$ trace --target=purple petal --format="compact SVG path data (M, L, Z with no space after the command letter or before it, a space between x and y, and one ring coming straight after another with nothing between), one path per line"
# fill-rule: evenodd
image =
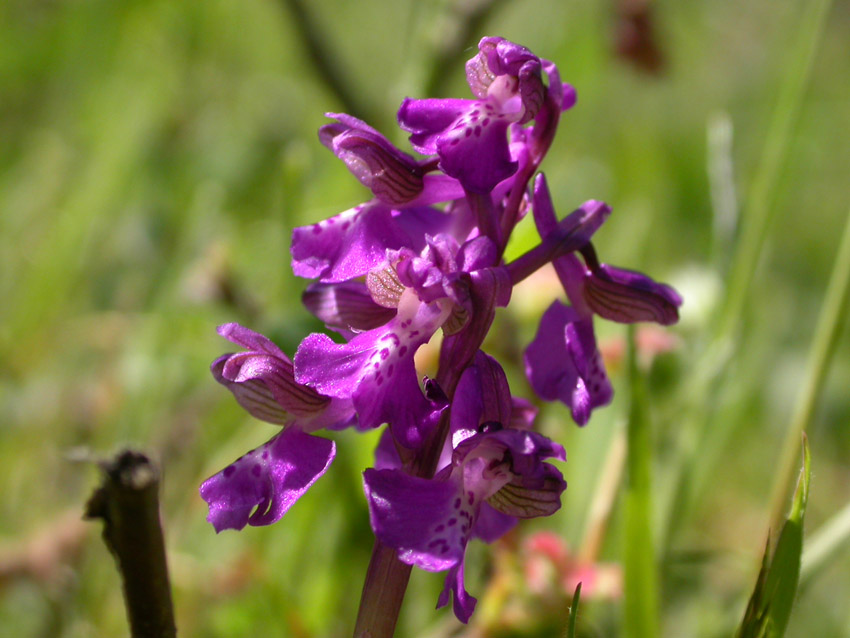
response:
M494 508L486 502L481 505L479 513L473 528L473 536L479 538L486 543L491 543L500 538L506 533L516 526L518 518L502 513Z
M237 323L227 323L217 327L217 331L219 335L228 340L249 350L262 352L277 357L286 362L289 362L289 358L268 338Z
M390 423L399 442L409 448L416 448L437 417L434 407L424 396L420 388L414 362L414 354L418 347L429 340L447 314L436 305L421 304L413 293L404 294L397 316L383 327L359 334L346 344L336 344L325 334L311 334L300 345L295 357L296 381L310 386L323 394L340 398L351 398L358 413L360 426L364 428L376 427L386 422Z
M477 599L470 595L465 589L463 574L464 568L464 563L462 560L459 564L451 568L446 576L444 588L439 597L437 607L438 609L448 604L449 596L451 592L453 603L453 611L458 620L464 623L468 623L469 619L474 611L477 601Z
M680 295L671 287L656 282L642 273L613 267L603 264L586 279L584 289L584 298L595 313L607 319L621 323L631 323L643 321L649 321L670 326L678 321L678 308L682 302Z
M510 421L512 409L511 395L506 375L500 364L492 357L480 351L475 360L476 367L481 371L480 380L480 391L482 396L484 407L482 418L484 422L496 422L506 426Z
M224 355L212 363L211 371L215 379L230 390L242 407L255 417L272 423L283 424L299 421L305 424L319 417L329 407L330 399L309 388L295 382L292 362L274 344L263 336L237 324L226 324L219 327L219 333L230 340L253 349L247 352Z
M507 131L512 120L504 114L487 111L489 105L485 105L480 109L474 109L458 118L438 139L437 150L440 157L440 168L447 174L459 180L467 190L476 193L489 193L495 186L515 173L519 164L512 160L507 137Z
M516 475L511 482L505 485L488 499L487 503L500 512L510 516L524 519L551 515L561 507L561 495L566 488L566 484L560 471L549 463L542 463L539 467L543 470L539 476Z
M378 305L373 300L365 284L356 280L334 284L312 283L302 295L302 301L307 308L330 328L359 331L375 329L385 324L395 316L395 310Z
M607 376L601 356L598 350L591 320L582 320L569 323L565 331L567 343L567 349L578 373L582 388L576 390L576 396L586 395L586 407L582 410L586 411L585 423L589 419L590 411L594 408L606 405L610 402L613 396L613 389Z
M481 388L481 372L476 366L472 365L467 367L462 374L457 386L450 415L450 432L462 431L476 431L481 421L481 416L484 410L484 406Z
M417 253L423 248L425 233L439 233L448 222L447 216L438 210L425 207L417 208L408 208L403 211L393 210L382 204L372 203L356 207L329 219L310 226L296 228L293 232L291 252L293 272L298 276L309 278L317 278L324 282L340 282L364 275L370 270L383 264L386 260L386 249L412 248Z
M515 474L531 476L542 476L543 468L547 466L541 461L550 457L563 461L567 459L564 447L537 432L505 428L496 430L480 433L466 439L455 447L453 462L458 465L465 462L468 455L473 459L486 454L489 459L498 459L503 457L510 461L510 470Z
M573 309L556 300L543 315L537 335L527 349L525 355L526 373L536 393L546 401L560 400L570 407L574 420L580 425L587 423L592 409L609 403L613 393L596 346L591 322L581 316Z
M427 155L437 154L437 144L439 135L461 115L478 101L462 99L415 99L407 98L402 102L397 115L399 124L402 129L411 133L410 140L417 152Z
M382 543L398 550L399 559L408 564L412 564L429 571L440 571L458 564L462 559L471 529L473 515L458 485L452 481L440 481L414 477L398 470L385 470L367 469L364 473L364 485L370 512L370 521L376 536Z
M215 360L211 366L211 371L216 381L227 387L233 394L239 404L249 413L256 418L271 423L282 425L292 421L292 415L280 405L269 385L262 379L245 379L237 383L232 382L224 377L223 371L230 358L237 355L227 354Z
M248 453L220 472L207 480L200 487L200 495L209 505L208 521L213 524L217 532L227 529L241 530L247 524L255 526L271 524L280 519L286 512L327 469L335 455L335 446L332 441L303 433L297 429L287 428L260 447Z
M372 191L379 200L389 205L401 205L417 198L424 188L423 177L424 171L415 160L392 145L384 136L370 130L352 128L342 131L324 129L325 136L333 132L332 151L342 160L359 181Z

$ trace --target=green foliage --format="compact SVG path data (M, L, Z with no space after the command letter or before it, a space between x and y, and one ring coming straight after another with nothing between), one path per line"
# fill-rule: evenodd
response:
M577 583L570 606L569 624L567 630L566 638L576 638L576 626L578 615L578 611L581 589L581 583Z
M756 585L747 607L744 619L736 635L740 638L782 638L786 630L797 591L803 546L803 521L808 500L811 471L810 451L807 440L803 437L803 465L794 498L791 512L783 526L773 554L769 559L769 542L766 548Z
M651 472L652 456L651 433L647 396L642 375L638 368L634 332L633 328L629 329L628 351L628 371L630 382L630 406L627 424L627 450L624 493L624 539L623 559L624 581L624 608L623 629L626 636L651 638L658 635L658 570L653 533L652 481Z

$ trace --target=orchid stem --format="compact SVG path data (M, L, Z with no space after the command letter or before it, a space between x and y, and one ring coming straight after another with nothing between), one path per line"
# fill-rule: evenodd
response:
M362 597L354 632L354 638L392 638L405 594L412 566L402 563L398 558L396 549L384 545L376 539L363 587Z

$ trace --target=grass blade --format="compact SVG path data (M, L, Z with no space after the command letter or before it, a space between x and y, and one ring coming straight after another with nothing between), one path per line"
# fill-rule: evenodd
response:
M568 629L566 636L566 638L575 638L576 634L576 630L577 614L581 589L581 582L579 582L576 587L572 600L570 608L570 613Z
M800 577L801 585L806 583L820 568L828 563L842 547L850 542L850 502L814 533L810 535L802 556Z
M658 635L658 578L655 549L652 530L651 465L652 458L649 414L643 377L637 366L634 338L634 327L629 327L629 372L631 391L631 404L627 427L627 447L625 500L624 595L624 635L647 638Z
M785 436L772 493L773 521L777 523L784 508L785 499L793 477L797 442L811 421L821 393L843 327L846 322L846 312L850 298L850 213L848 213L843 234L823 302L812 342L802 388Z
M737 635L740 638L758 638L765 636L772 638L781 638L785 633L799 582L803 535L803 523L808 497L810 474L810 454L807 440L803 435L803 465L798 482L791 511L783 527L772 558L768 563L767 556L769 549L766 549L758 579Z

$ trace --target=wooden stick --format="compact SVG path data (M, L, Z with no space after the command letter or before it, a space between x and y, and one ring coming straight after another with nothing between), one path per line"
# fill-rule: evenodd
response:
M86 503L85 519L104 519L103 540L115 558L122 578L125 604L133 638L173 638L176 634L164 543L160 524L158 499L159 473L155 464L142 453L130 449L117 454L114 458L100 463L105 478Z

